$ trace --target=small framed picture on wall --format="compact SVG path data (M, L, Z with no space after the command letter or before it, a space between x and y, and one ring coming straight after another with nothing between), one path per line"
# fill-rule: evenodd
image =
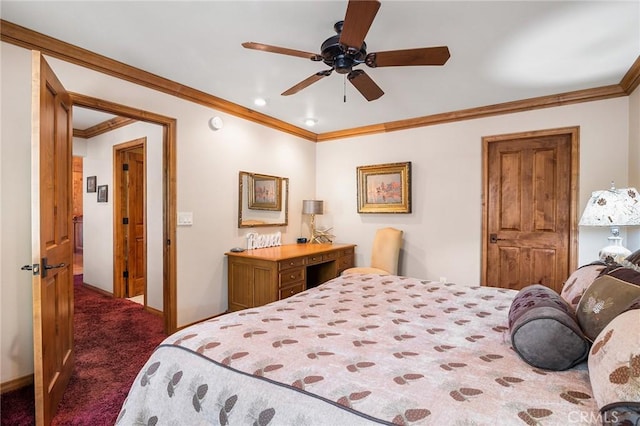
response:
M108 200L108 185L101 185L97 187L97 202L105 202L105 204Z
M97 183L97 177L95 176L89 176L88 178L87 176L86 187L86 192L89 193L95 193L97 189L96 185Z

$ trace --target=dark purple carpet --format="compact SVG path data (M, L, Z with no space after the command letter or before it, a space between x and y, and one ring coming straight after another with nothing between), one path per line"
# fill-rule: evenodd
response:
M113 425L130 387L137 373L154 349L165 337L161 318L148 312L140 305L124 299L116 299L97 293L82 286L82 274L75 277L75 299L74 330L76 358L75 367L70 383L59 406L52 425ZM1 418L3 426L34 425L33 386L1 395Z

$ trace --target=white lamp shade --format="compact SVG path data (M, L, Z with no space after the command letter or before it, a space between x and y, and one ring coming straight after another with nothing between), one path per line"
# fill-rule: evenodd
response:
M594 191L586 206L581 218L579 224L585 226L621 226L640 225L640 196L635 188L613 189L598 191Z
M319 200L303 200L303 206L302 213L305 214L316 214L320 215L323 214L323 201Z

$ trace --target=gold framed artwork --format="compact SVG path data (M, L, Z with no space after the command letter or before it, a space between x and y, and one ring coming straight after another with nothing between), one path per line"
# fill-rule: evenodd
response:
M357 167L358 213L411 213L411 162L374 165Z
M282 180L280 177L256 174L251 174L249 180L249 197L248 208L254 210L265 210L280 211L282 202Z

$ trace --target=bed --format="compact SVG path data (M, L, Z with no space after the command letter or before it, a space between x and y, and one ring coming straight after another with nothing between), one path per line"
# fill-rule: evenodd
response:
M598 409L592 393L586 361L564 371L549 371L527 365L512 347L508 323L509 310L517 291L486 287L471 287L398 276L348 275L339 277L289 298L264 306L228 314L188 327L169 337L160 345L137 376L118 418L117 424L175 424L336 425L389 424L470 425L511 424L548 425L589 424L599 422Z

